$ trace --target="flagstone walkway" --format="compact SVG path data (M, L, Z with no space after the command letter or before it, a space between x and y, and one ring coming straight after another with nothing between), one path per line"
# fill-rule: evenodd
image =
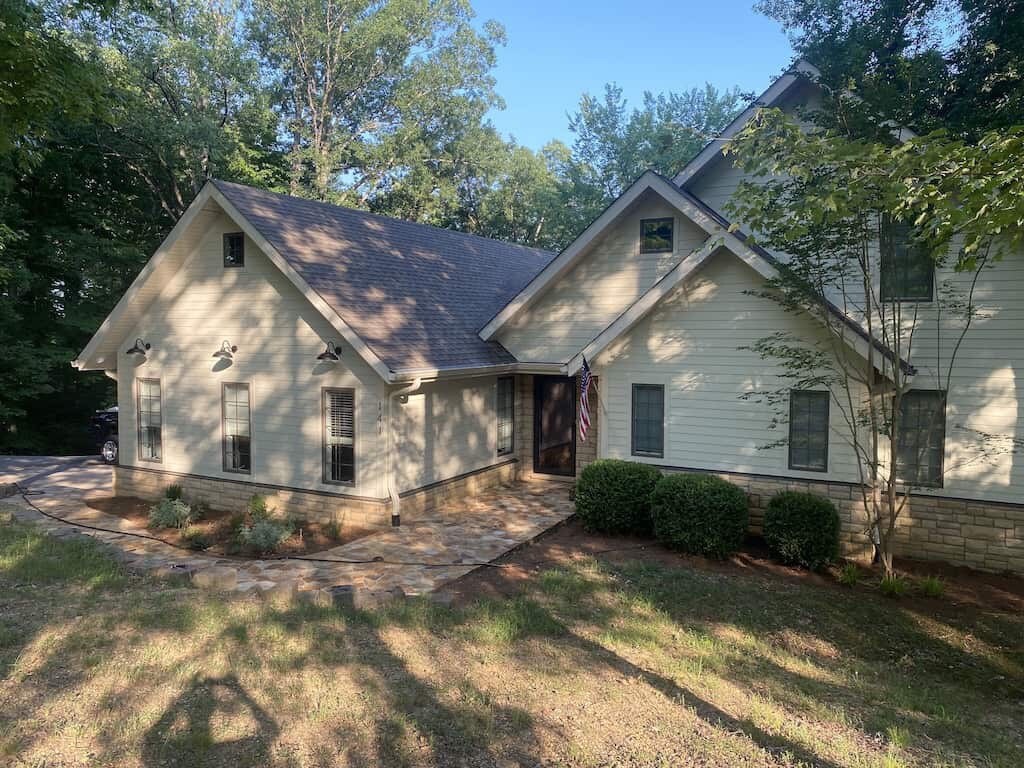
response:
M34 522L50 534L59 537L90 536L107 544L129 569L167 576L178 574L191 578L195 585L239 594L369 607L400 596L428 594L526 542L565 520L574 511L565 482L533 480L494 490L445 508L431 519L377 532L345 545L308 556L262 560L220 557L185 551L161 542L130 535L148 533L144 528L86 506L84 499L112 495L112 470L100 462L87 458L55 459L0 457L0 486L15 481L27 496L14 495L0 502L16 519ZM31 506L51 515L110 531L96 531L50 519Z

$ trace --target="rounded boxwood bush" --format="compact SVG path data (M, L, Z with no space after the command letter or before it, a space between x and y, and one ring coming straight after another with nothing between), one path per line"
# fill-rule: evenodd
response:
M652 495L652 513L655 535L667 546L690 553L723 558L738 550L747 532L749 515L747 495L742 489L718 477L698 474L675 474L665 476L659 481Z
M609 533L648 533L651 529L650 500L651 494L662 474L654 467L640 463L614 459L603 459L591 463L582 470L576 484L575 493L576 510L584 527L588 530Z
M836 507L829 499L809 493L790 491L785 491L774 496L768 503L764 519L764 537L773 556L785 563L800 565L815 570L834 561L839 553L840 518Z

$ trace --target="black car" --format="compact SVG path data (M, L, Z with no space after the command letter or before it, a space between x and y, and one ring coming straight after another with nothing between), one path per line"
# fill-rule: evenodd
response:
M98 450L106 463L111 464L116 464L118 459L118 405L109 408L96 411L90 422L90 433Z

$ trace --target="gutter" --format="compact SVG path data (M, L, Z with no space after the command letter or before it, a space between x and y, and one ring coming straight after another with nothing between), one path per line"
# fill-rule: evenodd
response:
M566 364L560 363L538 362L517 362L512 363L484 366L461 367L442 369L410 369L393 372L390 378L390 382L397 383L409 381L466 378L505 374L525 374L564 375L566 370Z

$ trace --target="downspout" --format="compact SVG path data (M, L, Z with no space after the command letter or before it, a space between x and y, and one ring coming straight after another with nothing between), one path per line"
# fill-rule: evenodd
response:
M400 498L397 486L396 469L397 462L394 455L395 442L393 416L396 402L399 398L405 397L416 392L421 386L422 381L421 377L416 377L409 385L390 393L388 399L387 428L387 460L388 468L387 475L388 491L391 501L391 509L392 527L400 527Z

